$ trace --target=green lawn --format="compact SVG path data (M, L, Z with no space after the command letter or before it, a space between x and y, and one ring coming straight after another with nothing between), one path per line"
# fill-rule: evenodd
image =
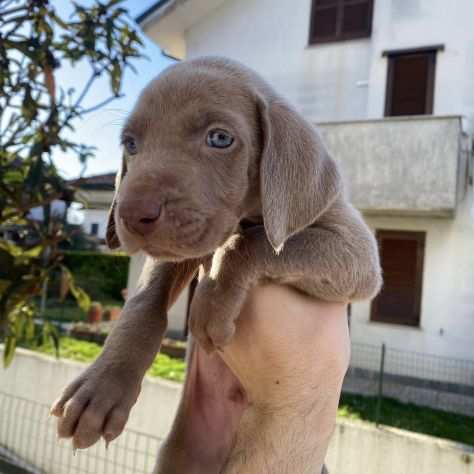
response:
M100 345L86 341L82 341L68 337L63 337L60 341L60 357L62 358L74 360L82 362L92 362L98 356L102 349ZM185 367L185 362L180 359L174 359L160 353L155 359L152 365L148 371L148 375L155 377L161 377L170 380L180 382L184 381ZM50 341L40 346L32 349L50 355L54 356L55 352L54 348Z
M474 446L474 418L399 402L395 400L383 398L380 423L386 425L412 431L449 439ZM357 395L343 394L337 416L342 418L365 421L375 423L376 406L377 402L376 397L366 397ZM60 354L62 358L85 362L91 362L97 357L101 350L101 345L66 337L61 338ZM174 359L159 353L148 372L148 375L180 382L184 381L185 369L185 362L180 359ZM34 349L46 354L54 355L55 351L50 342Z
M402 403L393 399L383 398L380 421L381 424L416 432L449 439L474 446L474 417L463 416L425 407L421 407L411 404ZM376 397L367 397L349 394L343 394L338 413L339 417L375 422L376 405L377 401Z

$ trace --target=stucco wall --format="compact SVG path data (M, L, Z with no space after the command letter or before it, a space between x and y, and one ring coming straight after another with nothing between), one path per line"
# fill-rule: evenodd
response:
M97 236L102 239L105 238L108 216L108 210L96 209L83 209L84 220L81 225L85 232L89 234L91 233L91 227L93 223L99 224Z
M339 420L327 455L327 463L332 474L474 474L474 452L472 448L439 439L387 428L377 429L372 425L361 423L351 423ZM18 397L49 405L59 393L61 389L84 369L84 364L61 361L20 349L9 370L0 369L0 391ZM74 458L71 449L64 444L60 446L61 454L51 463L49 457L54 455L52 447L44 448L45 443L50 445L58 443L53 436L54 420L45 418L39 422L38 413L23 420L16 420L23 428L30 423L33 428L29 434L32 440L41 439L41 445L50 455L37 456L38 442L26 443L20 439L9 437L4 423L13 421L10 414L5 422L6 415L0 406L0 445L8 442L18 446L22 455L48 467L47 474L63 474L62 465L57 464L56 459L68 466L82 466L83 472L102 473L104 462L97 463L98 452L105 456L104 446L81 452ZM142 391L126 428L161 438L165 436L170 427L179 400L181 385L167 381L146 379L143 384ZM138 448L156 450L156 443L153 447L137 446L135 438L122 436L112 446L110 456L118 456L117 460L130 466L140 458L132 450ZM125 458L125 451L116 455L114 446L130 439L130 452ZM143 472L132 468L118 467L125 474ZM15 404L15 416L19 414L19 404ZM44 422L44 433L41 427Z
M421 313L421 326L417 328L372 322L369 321L370 301L353 304L351 324L352 338L355 342L374 344L385 342L388 346L402 350L416 351L474 360L473 338L474 324L474 217L471 212L474 201L471 186L469 193L459 208L457 218L453 220L430 218L406 218L366 216L366 220L372 229L426 231L426 240L422 292Z
M372 38L307 47L308 40L311 0L228 0L189 28L185 34L187 58L208 54L219 54L240 60L260 72L314 121L378 118L384 114L387 60L381 53L387 50L444 44L446 49L437 55L434 107L434 114L458 114L467 116L472 124L474 117L474 89L471 84L474 73L474 33L471 20L474 16L474 2L470 0L456 0L455 5L444 0L375 0Z
M181 294L173 306L168 310L168 334L177 337L183 337L186 321L186 313L188 297L188 289L185 289ZM146 257L144 253L141 252L131 256L130 261L127 286L130 297L136 292L139 279Z
M462 125L460 117L423 117L397 117L386 119L344 122L320 123L320 131L330 153L339 164L352 202L359 210L372 213L394 215L430 215L453 217L459 197L464 198L466 186L466 170L463 164L467 152L461 150ZM458 188L462 192L458 197Z

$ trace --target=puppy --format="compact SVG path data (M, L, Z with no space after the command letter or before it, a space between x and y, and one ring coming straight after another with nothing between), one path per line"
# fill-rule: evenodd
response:
M51 409L59 417L58 428L59 436L72 438L77 448L89 447L102 436L109 442L120 434L139 393L141 381L158 350L166 325L166 313L181 291L201 267L200 278L191 306L191 331L201 347L210 352L229 343L235 331L235 324L250 289L261 282L271 281L290 286L317 299L332 302L346 302L373 297L381 287L381 272L375 239L359 214L347 200L336 164L328 154L315 128L302 117L257 74L238 63L222 58L208 57L180 63L165 70L142 93L122 132L124 155L108 226L107 240L111 249L120 246L130 253L142 250L149 256L137 296L129 299L98 360L67 388ZM169 465L163 473L172 472Z

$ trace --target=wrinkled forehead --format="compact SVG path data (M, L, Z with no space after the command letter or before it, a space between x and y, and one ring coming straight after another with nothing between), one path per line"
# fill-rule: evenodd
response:
M237 126L243 121L252 121L256 106L252 90L243 80L218 71L209 71L190 68L181 68L177 67L160 75L145 88L125 126L126 131L137 134L142 134L157 126L169 128L179 126L190 130L202 128L210 122L233 123Z

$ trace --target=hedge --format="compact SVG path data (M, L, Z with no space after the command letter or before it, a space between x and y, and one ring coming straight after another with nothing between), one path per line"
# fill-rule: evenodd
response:
M92 300L105 302L111 300L122 301L121 289L126 288L130 258L123 254L109 254L96 252L80 251L66 251L64 258L64 263L70 270L74 276L76 283L86 291Z

